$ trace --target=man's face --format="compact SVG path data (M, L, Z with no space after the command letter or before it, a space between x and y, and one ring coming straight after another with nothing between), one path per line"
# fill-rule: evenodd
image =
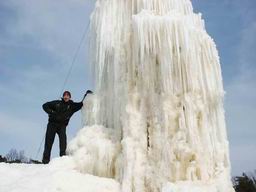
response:
M64 94L63 99L66 103L67 102L71 99L70 98L69 94Z

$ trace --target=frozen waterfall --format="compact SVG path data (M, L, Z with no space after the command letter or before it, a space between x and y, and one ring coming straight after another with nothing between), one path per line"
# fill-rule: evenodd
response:
M233 192L230 175L229 149L226 131L223 104L224 93L219 58L215 43L205 30L205 26L200 14L194 14L190 0L97 0L94 11L91 17L90 35L91 55L91 62L94 70L96 94L87 98L84 104L83 115L85 127L69 145L69 151L73 156L78 170L98 176L114 178L121 183L121 192L189 192Z

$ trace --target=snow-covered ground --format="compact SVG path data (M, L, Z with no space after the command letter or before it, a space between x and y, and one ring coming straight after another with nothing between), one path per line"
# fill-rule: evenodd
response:
M87 174L81 173L76 170L74 162L71 157L63 157L54 159L47 165L23 164L12 164L0 163L0 173L1 177L0 182L0 192L121 192L120 184L116 180L107 178L99 177ZM217 182L208 183L196 182L181 181L176 183L166 183L161 190L161 192L205 192L226 191L219 186ZM218 182L223 184L227 181ZM222 187L226 187L224 185Z
M103 178L81 173L74 169L74 164L72 158L66 157L58 158L53 160L50 164L46 165L20 164L12 164L0 163L0 173L1 177L0 182L0 192L119 192L119 183L112 179Z
M111 130L100 126L95 125L90 127L85 127L79 131L77 136L69 143L68 148L69 156L52 159L50 163L46 165L40 164L14 164L0 163L0 173L1 177L0 182L0 192L84 192L131 192L130 187L128 187L119 183L122 178L116 176L117 172L119 175L123 168L120 165L117 155L120 151L120 146L113 141ZM229 192L231 188L227 171L223 171L218 178L206 181L195 180L193 181L185 180L172 183L166 180L162 179L161 185L156 191L159 192ZM145 189L135 190L138 192L148 192L147 188L150 184L145 184ZM136 166L133 170L141 171L141 165ZM141 181L141 177L136 177L134 182L138 182ZM161 178L154 177L154 179L161 179Z

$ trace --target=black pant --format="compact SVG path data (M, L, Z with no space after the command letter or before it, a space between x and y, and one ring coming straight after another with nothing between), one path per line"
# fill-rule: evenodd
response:
M51 151L54 140L56 133L58 134L59 138L59 144L60 152L60 156L66 155L67 138L66 135L66 125L61 125L52 123L48 123L47 128L45 140L45 143L43 157L43 163L49 163L51 154Z

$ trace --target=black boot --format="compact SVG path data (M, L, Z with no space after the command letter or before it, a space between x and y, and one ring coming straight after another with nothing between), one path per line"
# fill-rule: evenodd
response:
M57 133L59 137L59 144L60 152L60 156L65 156L66 154L67 141L66 130L66 126L61 126L61 128L60 126L58 130L57 128Z
M44 164L48 164L50 160L48 159L43 158L42 163Z

